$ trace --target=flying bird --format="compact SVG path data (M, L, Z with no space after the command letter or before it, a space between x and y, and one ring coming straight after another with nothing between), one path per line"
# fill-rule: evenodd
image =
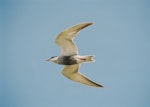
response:
M91 22L88 22L84 23L78 24L67 29L63 31L56 37L55 42L60 48L61 50L61 54L59 56L55 56L48 59L46 60L53 62L57 64L64 65L64 67L62 71L62 74L69 79L83 84L95 87L103 87L103 86L92 81L85 76L79 72L79 68L81 63L92 62L94 62L93 56L92 55L84 56L80 56L78 53L78 49L76 45L73 40L75 36L79 33L79 31L88 26L93 24Z

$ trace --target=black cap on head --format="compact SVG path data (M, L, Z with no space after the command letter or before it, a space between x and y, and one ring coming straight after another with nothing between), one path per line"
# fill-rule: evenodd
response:
M58 56L54 56L49 59L51 59L56 57Z

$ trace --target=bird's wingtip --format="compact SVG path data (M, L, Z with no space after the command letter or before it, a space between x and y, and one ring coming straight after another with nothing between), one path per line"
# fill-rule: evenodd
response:
M92 25L94 23L92 22L84 22L90 25Z

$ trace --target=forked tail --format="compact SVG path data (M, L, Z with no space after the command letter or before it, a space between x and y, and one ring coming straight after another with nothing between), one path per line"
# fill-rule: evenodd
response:
M87 58L85 58L85 62L94 62L96 60L92 59L95 57L91 55L88 56L84 56Z
M92 58L95 56L89 55L87 56L77 56L75 57L78 63L90 62L94 62L95 60Z

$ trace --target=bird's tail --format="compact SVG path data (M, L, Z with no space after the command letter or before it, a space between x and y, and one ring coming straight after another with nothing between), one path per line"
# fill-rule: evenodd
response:
M94 62L95 60L92 58L95 56L89 55L87 56L76 56L77 62L80 63L90 62Z
M95 57L91 55L87 55L89 56L85 56L85 62L94 62L96 60L92 59Z

